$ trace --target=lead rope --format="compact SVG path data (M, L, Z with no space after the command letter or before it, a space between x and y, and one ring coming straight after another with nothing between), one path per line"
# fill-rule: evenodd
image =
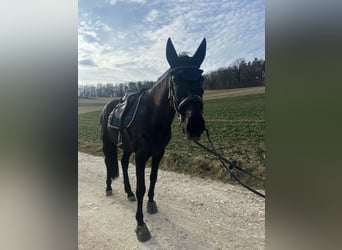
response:
M238 166L236 160L230 161L222 157L216 150L210 138L208 129L206 127L205 129L208 141L212 149L209 148L205 146L197 141L194 141L196 144L208 152L212 154L218 158L225 169L229 172L231 177L235 180L241 185L250 191L256 194L265 199L265 195L252 188L245 184L233 173L232 169L236 168L238 170L262 182L264 182L264 180L252 174ZM229 168L226 164L225 163L229 164Z

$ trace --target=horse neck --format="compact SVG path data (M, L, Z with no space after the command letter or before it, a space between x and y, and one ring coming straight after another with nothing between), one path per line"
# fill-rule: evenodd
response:
M160 81L149 90L149 94L153 103L156 108L155 109L155 115L160 119L167 121L166 126L170 126L173 120L175 113L175 112L174 108L170 105L169 94L169 78L168 76L166 77Z

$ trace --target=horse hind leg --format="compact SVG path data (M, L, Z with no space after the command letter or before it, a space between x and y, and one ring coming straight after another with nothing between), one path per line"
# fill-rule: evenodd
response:
M104 139L103 141L102 150L104 154L105 158L105 163L107 172L106 183L106 195L108 196L112 195L112 189L111 184L113 179L117 178L119 175L118 163L117 156L117 146L113 144L108 140Z
M128 200L132 202L136 201L136 199L133 192L132 192L129 180L128 172L129 160L131 153L129 152L124 151L121 161L121 164L123 172L124 188L127 195Z
M157 213L158 211L156 203L154 200L154 192L155 186L157 179L159 164L164 154L164 150L159 153L159 154L152 156L152 162L150 178L150 185L149 189L148 194L149 199L147 203L147 212L151 214Z

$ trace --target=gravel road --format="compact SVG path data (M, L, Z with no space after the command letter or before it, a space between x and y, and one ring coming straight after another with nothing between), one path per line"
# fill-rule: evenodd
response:
M265 249L265 201L261 198L239 186L184 175L160 170L155 191L155 199L158 206L158 213L151 215L146 212L147 195L145 193L144 206L144 219L151 233L152 237L149 241L142 243L137 240L135 233L136 222L135 218L136 204L127 200L123 185L122 175L112 183L113 195L109 197L105 197L105 180L106 172L103 157L97 157L78 152L78 249L162 249L169 250L192 249L196 250L203 249ZM135 167L131 164L129 172L132 190L135 190ZM150 169L146 167L146 185L148 190Z

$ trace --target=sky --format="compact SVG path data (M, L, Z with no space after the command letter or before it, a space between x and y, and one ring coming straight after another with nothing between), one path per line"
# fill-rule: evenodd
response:
M165 57L167 39L170 37L177 52L188 52L191 56L196 50L204 37L207 42L207 48L206 57L201 66L205 73L229 66L237 59L243 58L251 62L254 58L265 59L265 5L264 0L96 0L78 0L78 84L112 83L117 84L132 81L141 81L145 80L154 81L170 68Z

